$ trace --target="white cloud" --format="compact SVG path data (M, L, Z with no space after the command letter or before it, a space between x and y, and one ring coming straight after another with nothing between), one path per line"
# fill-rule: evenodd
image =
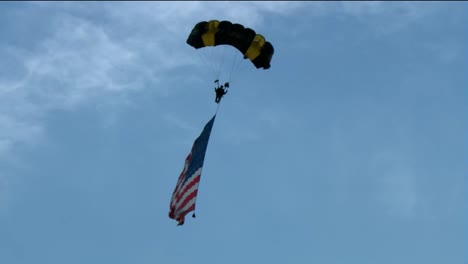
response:
M51 36L39 44L38 53L23 58L22 63L26 71L23 77L16 81L0 79L0 154L4 155L19 142L34 143L43 133L41 119L50 109L70 109L91 98L119 92L143 88L143 79L150 80L154 77L143 66L139 64L134 51L110 39L105 30L82 19L68 16L62 16L56 21L59 25L56 32ZM122 73L127 71L136 74L132 76Z
M26 61L29 72L27 89L37 91L47 98L58 96L60 101L65 100L65 103L73 104L93 93L97 90L106 90L117 91L127 89L134 89L139 77L131 80L118 80L123 71L136 66L136 55L133 51L111 40L103 29L83 20L70 17L64 17L58 21L60 25L52 38L48 39L42 43L42 52Z

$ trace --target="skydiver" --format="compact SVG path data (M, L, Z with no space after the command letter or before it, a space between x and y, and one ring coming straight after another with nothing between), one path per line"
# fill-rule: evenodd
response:
M228 91L223 88L223 85L219 86L216 88L215 86L215 91L216 95L215 102L219 104L220 101L223 95L227 94ZM229 85L230 84L226 83L227 84L226 89L227 87L228 89Z

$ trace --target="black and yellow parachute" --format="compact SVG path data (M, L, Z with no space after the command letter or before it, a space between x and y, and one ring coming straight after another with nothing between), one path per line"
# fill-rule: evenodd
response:
M226 21L210 20L212 21L203 21L196 24L187 39L187 44L197 49L205 47L223 45L229 45L235 48L242 53L245 59L249 59L253 64L257 68L269 69L271 60L274 52L274 48L270 42L266 41L262 35L256 33L253 29L245 27L243 25Z

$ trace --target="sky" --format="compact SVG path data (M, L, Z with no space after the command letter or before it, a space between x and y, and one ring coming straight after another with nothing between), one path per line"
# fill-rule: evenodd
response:
M1 2L0 7L0 223L0 263L15 264L238 263L403 264L467 264L467 132L467 2ZM275 47L270 70L257 69L229 46L196 50L185 42L195 23L214 19L231 21L254 29ZM218 110L208 146L198 193L196 218L188 217L182 227L168 217L170 199L190 147L219 107L214 101L214 78L231 85Z

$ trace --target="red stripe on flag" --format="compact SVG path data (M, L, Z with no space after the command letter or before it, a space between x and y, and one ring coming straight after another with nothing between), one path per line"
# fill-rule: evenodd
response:
M179 194L179 195L180 196L175 199L179 201L182 198L183 194L184 194L197 183L200 181L200 174L196 175L198 176L193 176L194 178L189 180L191 181L186 185L184 186L182 190Z
M185 198L179 207L178 205L178 208L179 210L183 208L184 208L184 206L188 204L191 200L195 199L197 195L198 189L195 190Z

